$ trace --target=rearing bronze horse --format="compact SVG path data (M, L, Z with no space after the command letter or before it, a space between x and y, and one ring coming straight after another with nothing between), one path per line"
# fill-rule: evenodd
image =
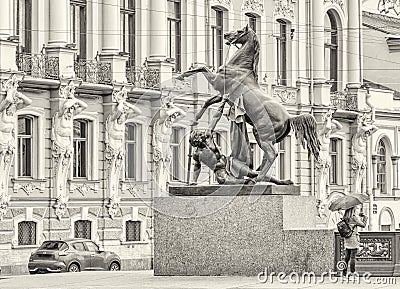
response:
M220 67L216 75L206 67L197 68L183 73L177 79L182 79L197 73L202 73L208 81L220 94L208 99L196 116L196 122L201 117L209 106L224 100L230 104L230 119L234 122L248 122L253 128L253 133L260 148L264 151L264 155L259 174L251 183L265 180L267 173L277 156L274 144L283 140L293 128L296 137L304 147L318 159L320 147L316 127L316 121L311 114L290 115L283 105L267 96L258 84L258 77L257 68L259 60L259 42L254 31L247 26L245 28L223 35L228 45L241 45L226 65ZM280 184L290 184L292 181L281 181ZM234 147L234 143L230 146Z

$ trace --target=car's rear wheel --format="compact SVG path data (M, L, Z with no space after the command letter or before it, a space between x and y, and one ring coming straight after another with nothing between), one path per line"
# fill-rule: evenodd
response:
M112 262L110 265L109 270L112 271L119 271L120 269L120 264L117 262Z
M68 272L80 272L80 268L78 264L77 263L74 263L70 264L68 268Z

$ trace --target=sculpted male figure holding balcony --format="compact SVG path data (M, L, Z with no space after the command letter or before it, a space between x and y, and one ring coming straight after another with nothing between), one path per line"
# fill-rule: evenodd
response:
M54 116L53 121L53 137L56 145L64 151L71 152L72 148L73 121L73 116L78 114L82 111L88 107L86 103L78 99L74 96L75 88L74 84L71 82L65 87L60 90L60 97L62 98L60 101L59 110Z

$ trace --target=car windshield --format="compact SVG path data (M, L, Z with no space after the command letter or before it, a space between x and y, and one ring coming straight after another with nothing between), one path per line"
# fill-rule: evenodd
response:
M47 241L43 243L39 249L44 250L63 250L68 248L67 244L65 242L59 241Z

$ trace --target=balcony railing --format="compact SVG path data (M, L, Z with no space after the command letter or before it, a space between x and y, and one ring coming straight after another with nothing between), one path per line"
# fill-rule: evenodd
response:
M74 70L77 77L82 79L84 82L102 84L110 84L112 81L112 76L111 63L101 62L94 60L80 60L74 62Z
M338 92L331 93L330 99L331 101L331 105L339 109L348 110L354 111L357 110L357 96L355 95L351 95L344 92L342 92L336 91Z
M151 89L159 89L160 85L160 74L159 70L146 67L128 66L126 68L126 75L128 82L133 84L135 87Z
M388 232L383 231L379 232L360 232L360 241L361 245L356 257L356 271L361 273L365 272L369 272L373 275L400 276L400 232L396 231ZM337 233L335 235L335 265L340 261L344 260L345 254L343 238Z
M55 79L59 79L59 57L50 57L44 54L18 53L16 59L17 66L19 71L23 71L28 75L36 78Z

